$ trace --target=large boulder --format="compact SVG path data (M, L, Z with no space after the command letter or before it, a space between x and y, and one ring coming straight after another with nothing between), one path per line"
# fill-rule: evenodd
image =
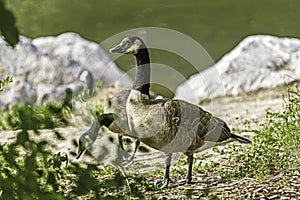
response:
M110 59L98 44L86 40L74 33L65 33L55 37L43 37L32 40L25 37L20 37L20 43L14 48L11 47L0 37L0 79L6 78L9 74L14 77L14 82L8 85L0 95L0 107L6 107L18 103L26 103L38 105L46 101L51 101L60 102L65 98L67 89L71 89L73 92L80 91L85 88L92 89L100 79L105 84L114 84L115 81L120 81L120 84L127 86L131 84L131 79L120 70L116 66Z
M256 35L258 36L250 36L245 39L230 52L223 57L219 62L207 69L197 74L192 76L185 82L178 87L176 91L176 97L182 99L195 103L198 103L204 100L226 95L234 95L263 88L272 88L281 84L289 83L300 79L300 40L293 38L280 38L273 36Z

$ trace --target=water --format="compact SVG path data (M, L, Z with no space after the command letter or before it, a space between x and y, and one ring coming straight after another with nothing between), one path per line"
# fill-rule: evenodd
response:
M111 36L118 33L129 29L148 26L163 27L173 29L183 33L191 37L197 41L205 48L212 58L216 61L233 48L237 43L248 35L257 34L269 34L281 36L299 37L300 0L277 0L273 1L265 0L246 0L242 1L226 0L205 1L203 0L184 1L180 0L164 1L160 0L100 0L87 0L83 1L75 0L6 0L9 8L13 10L17 19L17 24L22 34L32 38L40 36L57 35L63 32L71 31L79 33L85 38L99 43ZM195 69L181 58L168 52L153 51L150 56L157 62L171 66L179 71L186 77L196 73ZM122 57L115 62L124 70L134 67L134 59L126 57ZM171 91L165 90L163 93L170 95ZM175 86L180 83L174 81Z

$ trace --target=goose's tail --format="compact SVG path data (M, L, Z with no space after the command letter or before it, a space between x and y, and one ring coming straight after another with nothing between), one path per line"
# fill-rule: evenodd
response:
M245 138L231 133L231 131L227 124L221 119L217 117L213 117L213 119L217 121L217 124L218 130L221 130L221 134L218 140L218 142L224 141L225 140L229 138L232 138L242 143L248 143L248 144L252 143L251 141Z
M231 138L233 138L242 143L246 143L250 144L253 143L249 140L243 137L233 134L231 134Z

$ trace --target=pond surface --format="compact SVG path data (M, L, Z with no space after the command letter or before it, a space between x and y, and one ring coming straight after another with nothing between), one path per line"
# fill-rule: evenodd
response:
M33 38L40 36L57 35L61 33L70 31L79 33L85 38L99 43L112 36L123 31L130 29L142 27L160 27L172 29L183 33L194 39L205 48L214 61L220 59L224 54L232 49L237 43L248 35L257 34L270 34L280 36L299 37L300 1L294 0L277 0L273 1L265 0L245 0L241 1L227 0L216 0L212 1L196 0L187 1L177 0L168 1L158 0L89 0L82 1L74 0L6 0L8 7L13 10L17 19L17 25L23 35ZM186 77L197 72L186 60L174 54L157 50L151 51L151 57L155 62L171 66ZM119 67L124 70L128 70L134 67L134 60L130 57L124 56L116 61ZM167 90L162 93L171 93ZM174 85L180 84L174 81ZM169 39L166 35L164 40Z

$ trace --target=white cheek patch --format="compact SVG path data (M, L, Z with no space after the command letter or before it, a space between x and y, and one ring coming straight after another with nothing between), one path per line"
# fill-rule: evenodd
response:
M126 52L127 53L136 54L137 53L139 49L142 44L141 42L142 41L136 40L133 45L129 46L131 47L127 49Z
M137 53L139 47L135 44L133 45L128 49L127 49L126 53L130 53L135 54Z

